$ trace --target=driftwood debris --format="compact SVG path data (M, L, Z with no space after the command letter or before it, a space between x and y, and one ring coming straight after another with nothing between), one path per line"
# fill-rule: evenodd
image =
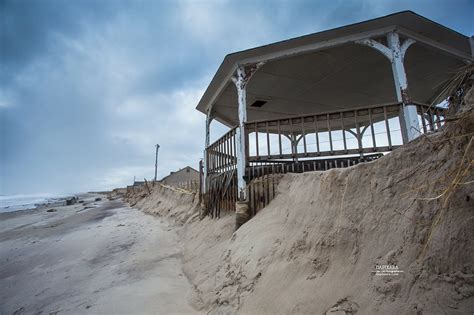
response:
M148 185L148 183L145 177L144 180L146 189L147 187L148 195L151 195L151 193L150 189Z

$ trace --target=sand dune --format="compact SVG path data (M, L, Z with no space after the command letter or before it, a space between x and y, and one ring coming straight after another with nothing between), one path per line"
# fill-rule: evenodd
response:
M474 129L473 111L471 107L463 116L455 119L441 132L422 137L375 161L344 169L284 175L279 183L276 198L253 218L234 232L235 217L233 213L224 213L220 219L199 218L196 199L189 195L163 186L155 187L151 195L139 190L128 192L128 200L145 211L175 219L184 225L180 233L184 249L184 269L198 292L193 302L196 307L214 314L374 314L471 314L474 309L474 212L474 200L472 163L474 156L472 136ZM379 266L396 266L401 272L396 275L380 275L375 272Z

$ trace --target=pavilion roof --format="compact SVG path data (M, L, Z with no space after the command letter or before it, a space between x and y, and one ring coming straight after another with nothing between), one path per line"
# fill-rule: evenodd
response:
M451 76L452 72L473 59L471 43L468 37L410 11L404 11L379 18L295 38L234 53L226 56L198 104L197 109L204 113L211 107L213 117L228 126L238 125L236 90L231 80L237 66L265 62L252 78L247 88L247 113L248 121L286 117L288 116L355 108L377 104L392 103L396 102L396 98L390 62L381 54L372 48L353 43L357 39L374 38L383 43L385 34L392 31L397 31L401 38L411 38L417 41L407 52L405 62L411 99L420 103L431 103L439 93L442 83ZM251 106L256 101L266 102L260 107Z

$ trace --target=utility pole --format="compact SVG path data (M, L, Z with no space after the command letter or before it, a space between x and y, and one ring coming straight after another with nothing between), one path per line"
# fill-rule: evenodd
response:
M159 144L156 144L156 150L155 165L155 171L154 182L158 181L157 180L157 167L158 155L158 151L160 147Z

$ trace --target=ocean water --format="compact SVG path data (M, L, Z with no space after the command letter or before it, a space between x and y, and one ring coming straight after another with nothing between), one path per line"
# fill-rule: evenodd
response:
M30 209L34 208L38 205L42 204L46 204L58 202L67 197L61 195L43 194L30 194L32 195L24 194L20 194L18 195L0 195L0 213L22 210Z

